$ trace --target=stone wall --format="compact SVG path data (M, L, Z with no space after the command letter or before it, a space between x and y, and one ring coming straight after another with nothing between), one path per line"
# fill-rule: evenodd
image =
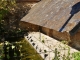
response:
M78 42L78 39L80 43L80 30L77 30L79 31L75 34L71 36L71 40L74 39L72 40L77 40Z
M66 32L59 32L55 30L50 29L43 27L42 28L42 32L49 36L59 40L65 40L70 41L70 35Z
M22 22L21 20L20 25L20 27L29 31L39 31L39 26L38 25L30 24L32 23Z
M72 44L72 46L77 48L80 49L80 29L75 35L71 36L70 37Z
M55 30L50 29L45 27L40 26L29 23L25 22L20 22L20 27L26 29L30 31L40 31L45 34L51 37L53 37L59 40L68 40L69 42L70 38L70 35L66 32L59 32Z

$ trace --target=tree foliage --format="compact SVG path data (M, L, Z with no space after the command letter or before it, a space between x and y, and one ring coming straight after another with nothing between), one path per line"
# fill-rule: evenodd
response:
M9 17L12 13L10 12L15 9L13 8L16 7L16 1L14 0L0 0L0 40L3 38L10 38L19 37L23 37L24 35L24 31L27 32L25 30L21 30L19 27L15 29L11 29L10 26L11 28L10 24L11 19L10 21L9 19ZM17 22L17 21L16 20L16 22Z

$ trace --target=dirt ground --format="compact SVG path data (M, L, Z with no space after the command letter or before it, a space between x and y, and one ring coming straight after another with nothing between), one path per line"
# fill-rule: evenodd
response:
M13 28L14 29L19 27L19 22L23 17L29 13L29 10L37 3L32 2L34 3L26 2L19 2L21 3L17 3L16 6L12 7L11 12L10 10L10 14L8 14L8 15L5 19L5 20L8 24L8 26L9 28Z

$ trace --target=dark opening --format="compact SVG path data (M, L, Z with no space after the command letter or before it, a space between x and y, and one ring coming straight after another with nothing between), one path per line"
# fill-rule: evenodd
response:
M80 28L80 22L69 32L71 34L69 35L74 35Z

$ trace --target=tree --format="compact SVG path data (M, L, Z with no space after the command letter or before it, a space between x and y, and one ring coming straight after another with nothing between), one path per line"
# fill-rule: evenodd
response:
M9 15L10 17L13 13L11 12L15 9L13 8L16 7L16 1L14 0L1 0L0 3L0 39L6 38L4 39L11 38L18 38L22 37L23 38L24 36L24 32L28 32L25 30L19 29L21 28L17 25L19 25L19 21L16 20L16 21L14 19L13 21L9 19ZM16 26L14 28L13 24ZM12 22L14 23L12 23L10 22ZM15 24L16 22L17 24ZM15 21L15 23L14 22Z

